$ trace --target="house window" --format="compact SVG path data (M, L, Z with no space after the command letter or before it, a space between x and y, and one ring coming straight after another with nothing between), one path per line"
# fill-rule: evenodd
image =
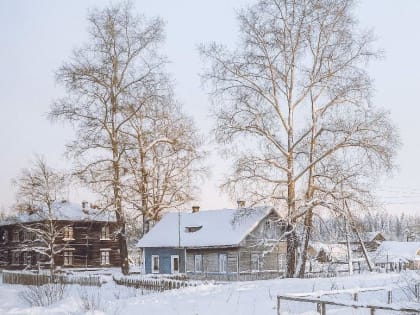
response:
M151 261L152 267L151 265L152 269L152 273L159 273L159 256L157 255L152 255L152 259Z
M276 227L276 223L270 220L266 220L265 223L265 236L268 238L277 238Z
M19 265L20 261L20 253L18 252L12 252L12 264L15 265Z
M194 268L195 272L202 272L202 255L194 255Z
M171 255L171 273L179 273L180 266L179 265L179 256L177 255Z
M185 228L185 232L190 233L198 231L203 227L201 226L188 226L186 227Z
M102 265L109 265L110 263L110 250L106 249L108 250L101 250L100 255L101 266Z
M227 273L227 255L225 254L219 254L219 272L222 273Z
M278 267L279 271L283 271L286 270L287 263L286 254L278 254Z
M69 250L65 251L64 252L64 265L67 266L73 265L73 251Z
M19 230L14 230L13 233L13 239L12 237L13 242L19 242L19 237L20 233Z
M24 266L25 265L30 266L32 263L32 256L30 252L24 252L23 257Z
M33 240L33 233L29 231L26 231L25 229L24 234L24 241L29 241Z
M74 240L73 235L73 227L71 226L66 226L64 229L64 235L63 240Z
M260 263L261 263L260 259L260 255L256 253L252 253L254 254L251 254L251 271L259 271L260 269Z
M101 232L101 238L102 240L106 240L110 239L110 233L109 226L107 225L103 226L102 225Z

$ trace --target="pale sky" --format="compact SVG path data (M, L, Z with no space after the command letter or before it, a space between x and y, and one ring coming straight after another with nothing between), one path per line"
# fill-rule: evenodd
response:
M70 55L72 49L82 44L87 38L87 9L96 6L102 7L110 2L101 0L71 0L66 1L46 0L0 0L0 149L0 206L7 208L13 203L15 193L10 180L18 175L20 169L28 166L35 153L44 155L49 164L58 168L71 166L63 156L64 144L73 137L71 127L48 123L46 115L53 99L64 93L54 80L54 72ZM414 211L420 210L420 189L419 144L420 130L418 96L420 89L420 20L418 16L420 9L420 0L361 0L355 12L363 28L373 28L378 39L377 46L385 51L385 58L375 62L368 68L375 81L376 92L373 101L375 105L385 107L391 111L393 121L398 126L403 144L398 156L399 169L392 178L385 178L379 193L391 209ZM176 81L176 93L186 113L194 117L196 125L207 136L211 126L209 115L210 104L205 92L200 85L199 73L202 65L196 48L197 44L215 41L233 46L238 39L238 27L235 18L235 9L256 1L250 0L180 0L176 1L162 0L135 0L134 4L137 11L148 16L159 16L166 21L166 40L164 52L171 61L168 69ZM219 193L217 188L228 166L215 152L208 157L213 176L203 184L202 194L197 202L204 209L230 207L234 204ZM69 196L72 201L79 202L88 196L83 192L73 193Z

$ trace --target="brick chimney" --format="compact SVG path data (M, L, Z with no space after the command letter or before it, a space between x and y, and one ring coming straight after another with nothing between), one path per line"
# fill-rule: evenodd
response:
M200 206L192 206L192 213L196 213L199 212Z
M88 206L88 202L86 201L82 201L82 211L86 214L90 213L89 212Z
M237 200L237 207L240 208L245 208L245 200Z

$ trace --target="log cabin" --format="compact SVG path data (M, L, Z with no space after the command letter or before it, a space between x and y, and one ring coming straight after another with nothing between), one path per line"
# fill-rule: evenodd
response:
M286 244L284 240L285 224L274 208L268 207L213 210L199 211L199 207L193 207L193 212L168 213L136 244L143 251L143 271L147 274L163 274L186 273L190 278L197 279L234 280L248 280L273 278L282 276L286 268Z
M116 238L117 227L114 214L100 211L84 202L80 205L64 201L59 204L50 220L57 232L53 242L57 252L54 256L55 267L62 268L82 268L115 267L120 266L120 259L118 242ZM51 222L35 212L29 212L12 217L0 222L0 267L7 269L29 269L50 268L51 258L44 254L46 247L42 226Z

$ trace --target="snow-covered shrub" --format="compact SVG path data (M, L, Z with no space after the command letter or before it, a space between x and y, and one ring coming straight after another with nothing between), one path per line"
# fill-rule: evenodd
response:
M80 294L79 296L81 301L81 305L84 310L93 312L97 310L103 311L104 309L104 304L101 293L100 294L100 289L97 288L96 290L88 290L84 289L80 290Z
M400 277L398 284L401 290L408 300L408 301L415 302L419 302L417 297L420 297L420 292L418 292L420 289L420 272L416 271L411 271L407 272L401 272Z
M50 283L39 286L28 286L25 290L20 293L21 298L32 306L47 306L55 303L63 299L66 289L66 283Z

